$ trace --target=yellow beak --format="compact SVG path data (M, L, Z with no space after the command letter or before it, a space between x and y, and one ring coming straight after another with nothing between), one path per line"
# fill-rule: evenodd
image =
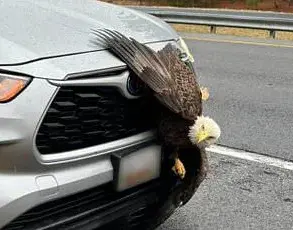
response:
M208 133L204 132L199 132L196 137L198 143L202 142L203 141L208 137Z

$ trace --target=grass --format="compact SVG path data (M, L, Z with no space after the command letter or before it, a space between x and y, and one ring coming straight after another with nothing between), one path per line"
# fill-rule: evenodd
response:
M170 24L176 31L180 32L184 32L199 33L209 33L210 29L210 27L208 26L195 25L183 24L176 24L170 23Z
M279 31L281 32L277 32L276 37L277 39L282 40L293 40L293 33L291 32L283 32Z
M217 28L217 34L228 35L240 36L251 37L261 38L265 38L269 37L269 32L264 30L249 29L239 28L238 28L221 27Z
M265 38L269 38L269 33L267 30L251 29L238 28L224 27L217 27L216 30L216 34L227 35L241 36L248 37ZM171 23L171 25L176 31L181 32L205 33L210 33L210 27L208 26L195 25L185 24L177 24ZM284 32L278 31L275 38L279 40L293 40L293 32Z

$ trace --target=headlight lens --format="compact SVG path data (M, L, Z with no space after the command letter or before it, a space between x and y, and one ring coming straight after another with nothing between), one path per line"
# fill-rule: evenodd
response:
M182 55L182 59L188 59L185 61L189 61L193 63L194 61L193 55L191 53L187 45L183 39L184 38L179 37L178 44L182 50L183 51ZM184 56L185 54L185 58Z
M196 74L195 70L193 65L194 61L193 55L191 53L187 45L184 40L180 37L179 36L179 40L177 42L178 46L180 47L181 51L180 57L183 62L185 62L186 65L191 69L194 74Z
M11 100L19 94L27 85L30 81L30 78L22 77L16 77L8 75L4 75L0 74L0 103L4 103L9 101Z

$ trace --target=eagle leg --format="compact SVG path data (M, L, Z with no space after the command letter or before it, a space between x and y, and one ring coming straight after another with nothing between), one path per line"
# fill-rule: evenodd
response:
M200 87L201 92L202 96L202 100L205 101L207 101L209 97L209 91L207 87Z
M184 165L181 161L178 156L178 153L176 152L175 151L174 156L175 163L174 166L173 165L172 169L176 175L177 175L182 179L184 179L186 172Z

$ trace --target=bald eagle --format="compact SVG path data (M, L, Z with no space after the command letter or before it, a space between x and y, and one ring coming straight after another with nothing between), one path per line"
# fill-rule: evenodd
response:
M221 132L217 123L211 118L202 115L202 94L194 72L180 59L178 49L170 43L169 43L162 49L157 52L145 45L132 38L128 38L117 31L113 31L108 29L92 30L95 37L94 43L105 45L114 55L119 57L148 87L157 101L162 106L160 110L160 117L158 114L158 132L159 138L166 147L174 146L174 152L173 154L175 163L172 169L180 178L184 178L186 171L184 166L177 153L179 149L189 148L193 146L200 148L204 148L215 143L218 139Z

